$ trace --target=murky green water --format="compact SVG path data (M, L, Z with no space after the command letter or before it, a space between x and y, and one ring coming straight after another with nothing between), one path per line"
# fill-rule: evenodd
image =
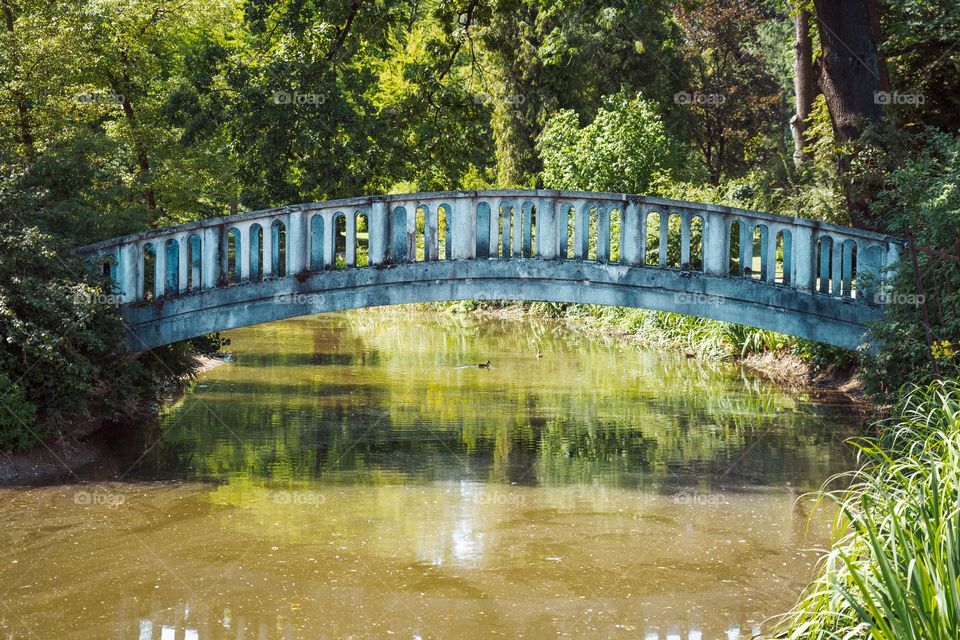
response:
M812 573L816 547L825 544L829 514L813 514L798 495L852 464L842 443L853 425L850 406L779 389L739 370L649 351L542 323L479 321L407 310L314 317L231 332L234 360L207 373L157 424L121 439L108 463L84 473L84 484L0 490L0 639L102 638L166 640L368 638L748 638L767 618L789 608Z

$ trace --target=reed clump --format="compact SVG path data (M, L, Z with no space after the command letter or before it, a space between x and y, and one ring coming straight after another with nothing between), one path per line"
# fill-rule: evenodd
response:
M960 383L954 379L913 388L906 392L879 436L856 441L864 465L847 477L851 484L841 491L823 491L821 498L837 501L834 543L823 559L818 576L792 611L783 617L781 637L794 639L955 640L960 637Z

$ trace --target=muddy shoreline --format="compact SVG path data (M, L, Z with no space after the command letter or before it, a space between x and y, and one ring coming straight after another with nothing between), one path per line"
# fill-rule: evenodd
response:
M0 453L0 486L39 485L61 482L79 482L78 470L96 463L105 454L105 444L100 436L112 428L121 428L117 424L104 420L102 416L95 416L79 422L70 432L62 432L49 437L29 451L18 453ZM155 419L163 405L172 402L182 395L189 386L189 382L179 381L166 389L159 400L145 400L137 412L124 421L135 422ZM219 354L215 356L195 356L196 365L192 375L196 376L206 372L227 361L227 356Z

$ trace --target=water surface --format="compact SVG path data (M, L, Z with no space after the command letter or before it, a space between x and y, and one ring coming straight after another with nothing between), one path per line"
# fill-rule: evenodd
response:
M232 331L232 361L209 372L154 424L126 431L107 462L58 487L0 489L0 638L104 638L165 640L367 638L746 638L792 604L812 573L816 547L825 545L829 514L813 514L797 497L852 464L843 441L854 425L851 407L834 398L784 391L739 369L657 352L542 322L481 320L402 309L321 316Z

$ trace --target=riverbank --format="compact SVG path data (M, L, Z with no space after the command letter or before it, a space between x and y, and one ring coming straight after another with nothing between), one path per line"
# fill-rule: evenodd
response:
M630 318L614 313L608 316L602 316L592 313L569 313L569 307L552 307L553 317L559 321L593 333L625 340L652 349L666 349L683 353L689 358L718 359L728 360L785 388L796 389L809 389L837 391L858 403L867 404L857 366L842 367L835 364L817 365L811 360L793 353L787 345L774 350L750 351L744 354L734 352L721 354L716 345L699 339L692 332L689 340L678 340L671 336L664 336L654 339L645 331L632 329ZM481 317L505 320L520 320L538 315L528 304L481 305L453 303L444 307L455 312L464 312Z
M105 445L97 440L96 434L112 425L98 413L79 421L68 431L62 431L46 439L28 451L17 453L7 453L0 451L0 485L29 485L53 482L73 476L78 469L96 463L105 453ZM164 387L158 399L145 399L137 411L123 422L133 422L155 419L164 405L180 397L189 385L188 380L211 370L227 361L226 355L197 355L193 357L194 367L186 380L172 381Z

